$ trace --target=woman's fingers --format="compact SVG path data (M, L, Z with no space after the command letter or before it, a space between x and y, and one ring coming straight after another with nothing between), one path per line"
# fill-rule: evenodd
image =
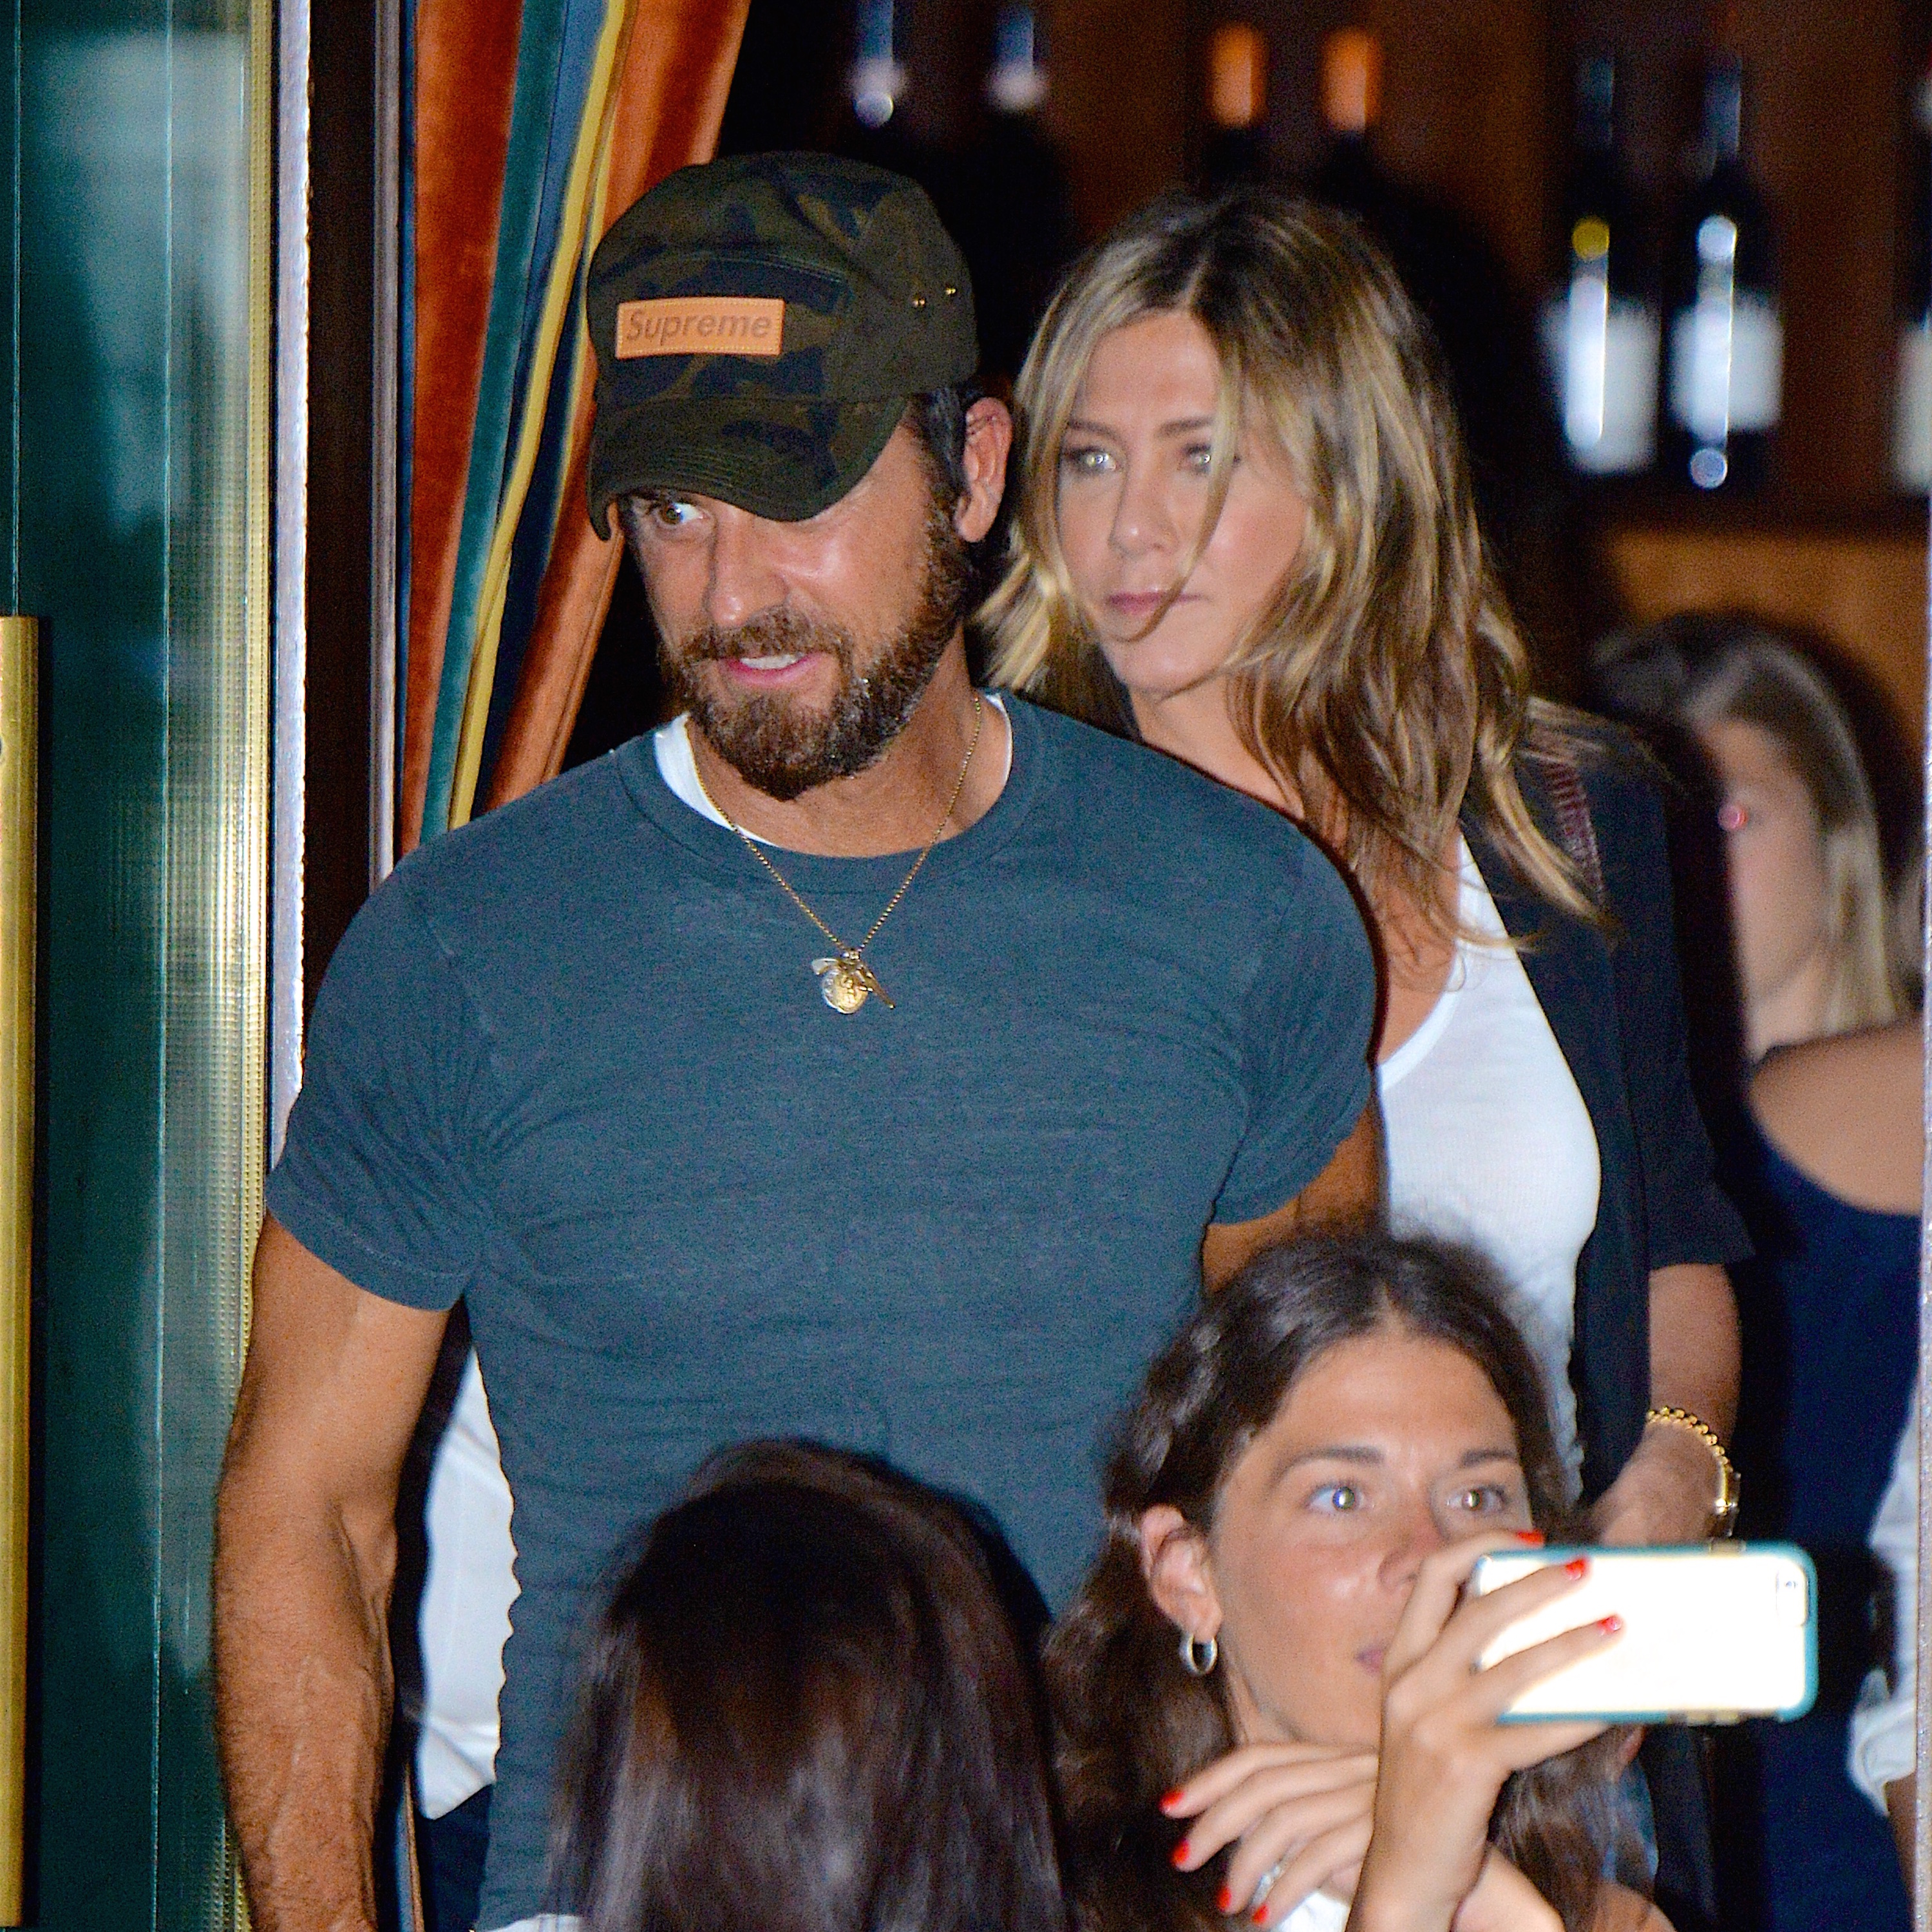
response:
M1533 1532L1498 1532L1463 1540L1429 1555L1418 1566L1417 1578L1384 1660L1384 1676L1391 1680L1415 1663L1436 1644L1456 1610L1465 1586L1477 1561L1484 1555L1504 1550L1520 1551L1525 1540L1541 1541ZM1517 1588L1550 1573L1547 1567L1507 1588Z
M1622 1619L1612 1616L1586 1623L1522 1649L1476 1672L1470 1682L1471 1716L1493 1722L1523 1693L1566 1666L1612 1646L1622 1632ZM1599 1724L1590 1735L1608 1727Z
M1355 1858L1366 1850L1372 1817L1374 1786L1372 1780L1310 1796L1267 1811L1235 1844L1227 1869L1221 1910L1237 1912L1249 1909L1278 1892L1283 1902L1305 1895L1326 1878L1333 1866L1312 1850L1338 1832L1360 1834ZM1312 1855L1319 1867L1312 1876L1297 1879L1300 1890L1280 1888L1292 1870L1298 1873Z
M1372 1816L1364 1816L1320 1834L1290 1856L1263 1898L1248 1911L1254 1924L1278 1926L1310 1894L1325 1886L1338 1897L1351 1897L1372 1835Z
M1305 1768L1311 1780L1310 1789L1324 1788L1324 1780L1344 1783L1363 1774L1360 1766L1366 1762L1369 1778L1374 1775L1374 1754L1321 1745L1270 1743L1240 1747L1217 1759L1160 1800L1160 1809L1170 1818L1191 1818L1199 1815L1260 1772Z
M1372 1804L1376 1762L1374 1754L1329 1754L1313 1759L1256 1766L1236 1785L1195 1816L1172 1857L1178 1869L1196 1870L1225 1847L1244 1838L1264 1819L1274 1819L1276 1833L1293 1839L1333 1820L1323 1802L1338 1792L1359 1792L1363 1805ZM1255 1876L1280 1853L1278 1847L1253 1867Z
M1433 1640L1397 1666L1392 1645L1390 1662L1384 1666L1385 1678L1392 1686L1406 1672L1430 1681L1430 1699L1452 1694L1459 1679L1475 1669L1480 1656L1510 1624L1578 1587L1588 1573L1588 1558L1580 1556L1565 1562L1545 1565L1486 1595L1465 1597L1438 1628ZM1465 1558L1458 1565L1466 1576L1484 1550L1465 1544L1438 1555ZM1412 1696L1421 1692L1418 1683L1412 1684Z

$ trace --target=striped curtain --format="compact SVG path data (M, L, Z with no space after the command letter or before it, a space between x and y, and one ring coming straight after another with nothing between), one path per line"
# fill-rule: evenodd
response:
M416 0L407 55L404 257L401 606L403 729L397 848L400 852L540 783L560 769L618 570L620 541L596 538L584 512L585 476L594 368L583 318L583 280L591 251L612 220L656 180L713 152L748 0Z

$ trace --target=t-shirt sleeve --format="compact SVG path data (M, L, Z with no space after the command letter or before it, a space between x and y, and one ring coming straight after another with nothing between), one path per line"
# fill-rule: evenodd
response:
M290 1115L284 1150L267 1184L267 1208L304 1248L366 1291L412 1307L447 1309L466 1290L478 1265L485 1222L470 1151L488 1071L485 1043L470 999L417 902L406 866L378 891L358 914L329 964L311 1021L302 1088Z
M1729 1264L1746 1258L1750 1250L1739 1216L1716 1184L1712 1148L1691 1086L1687 1050L1685 1017L1674 936L1674 902L1665 821L1660 802L1651 786L1620 775L1600 809L1596 809L1608 898L1621 930L1610 947L1624 1048L1626 1084L1642 1167L1648 1262L1651 1270L1684 1263Z
M1217 1198L1214 1220L1223 1224L1259 1219L1280 1209L1321 1174L1368 1104L1371 1090L1369 1055L1376 1007L1376 985L1372 955L1356 903L1334 865L1310 843L1301 839L1294 892L1252 980L1246 1015L1244 1061L1251 1097L1249 1126Z

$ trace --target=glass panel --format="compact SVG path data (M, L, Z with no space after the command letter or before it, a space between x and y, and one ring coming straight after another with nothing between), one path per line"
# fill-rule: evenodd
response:
M29 1882L43 1927L223 1926L236 1914L208 1711L212 1498L244 1336L244 1270L260 1214L266 753L266 152L261 121L268 10L232 0L183 8L38 0L16 13L9 94L18 106L19 478L5 536L18 543L20 604L43 620L44 892L42 1280L38 1304L40 1616L38 1822Z

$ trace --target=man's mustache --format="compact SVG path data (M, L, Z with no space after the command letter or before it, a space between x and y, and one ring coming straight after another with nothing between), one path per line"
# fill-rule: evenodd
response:
M766 611L736 627L706 626L687 634L676 646L676 658L687 664L815 652L831 655L848 669L854 658L854 640L842 628L812 621L788 610Z

